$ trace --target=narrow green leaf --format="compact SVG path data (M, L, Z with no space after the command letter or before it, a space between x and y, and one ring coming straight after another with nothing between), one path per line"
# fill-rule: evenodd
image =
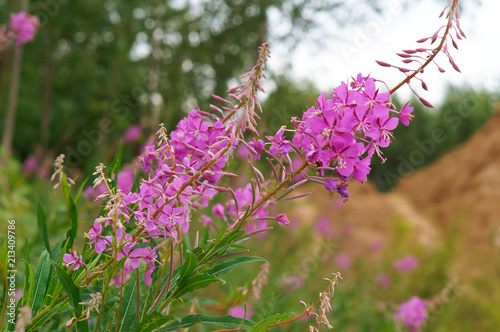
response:
M169 321L175 318L173 317L175 316L169 315L165 316L158 312L154 312L150 315L146 314L141 323L136 327L135 332L150 332L154 330L152 329L157 329L159 328Z
M44 250L41 255L35 272L34 276L33 297L32 295L33 303L28 302L32 310L33 315L36 314L45 296L46 291L48 284L49 274L51 266L50 261L50 255L48 251Z
M82 183L79 188L75 196L74 203L76 204L78 201L80 197L84 187L88 180L88 178L86 178Z
M42 315L37 317L35 321L34 319L26 330L26 332L29 332L34 331L38 328L43 325L55 314L65 309L65 308L69 306L69 303L65 302L61 302L53 307L48 311Z
M191 315L183 318L180 322L176 322L159 329L158 332L174 331L177 329L183 328L190 327L198 323L218 326L227 329L235 329L239 328L248 329L252 327L255 323L249 320L239 318L231 316L224 316L216 317L218 316L195 315Z
M66 236L68 239L68 247L71 248L74 240L77 236L78 225L77 212L75 204L71 196L68 196L69 211L69 216L71 223L71 227Z
M63 289L68 295L70 304L73 308L77 317L81 317L82 309L80 303L82 301L78 287L77 288L70 276L64 271L62 267L56 264L55 262L51 261L52 264L55 268L56 274L62 285ZM80 321L77 325L77 330L80 332L88 331L88 325L86 321Z
M197 265L197 261L196 256L192 253L188 251L187 250L184 256L184 260L182 268L180 272L180 276L179 283L181 283L188 278L189 278L192 273L196 267Z
M219 276L223 274L228 272L234 268L238 266L253 262L265 262L266 260L260 257L247 256L238 257L230 260L225 261L217 265L206 271L207 274L215 276Z
M47 229L45 213L39 201L37 200L36 199L37 207L37 218L38 226L44 246L50 253L50 246Z
M137 322L137 284L134 277L127 285L123 291L123 294L120 311L120 320L118 323L118 329L115 331L124 332L133 331Z
M33 274L32 267L31 269L30 263L30 246L27 237L25 238L24 253L24 260L25 274L24 278L23 295L23 305L27 304L27 298L31 292L31 291L28 293L30 285L33 283L33 278L30 277L30 270L31 270L31 274Z
M278 314L265 318L259 322L256 323L253 327L248 330L248 332L265 332L267 327L270 325L274 324L277 320L286 320L286 319L288 315L284 314Z
M205 274L202 274L194 276L182 283L180 283L174 294L174 298L178 298L189 292L202 288L206 287L213 282L220 281L217 277Z

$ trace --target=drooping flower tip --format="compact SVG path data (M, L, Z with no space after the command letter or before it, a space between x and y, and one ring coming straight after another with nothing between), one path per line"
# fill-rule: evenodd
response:
M290 222L286 214L278 214L276 218L276 219L281 226L287 226L291 223Z

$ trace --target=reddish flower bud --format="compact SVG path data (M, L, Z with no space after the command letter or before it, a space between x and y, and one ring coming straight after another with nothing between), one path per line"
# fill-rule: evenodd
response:
M377 64L381 65L379 66L388 67L392 67L391 65L387 63L382 61L376 60Z
M424 99L420 97L419 98L420 102L425 106L430 108L434 108L434 106Z

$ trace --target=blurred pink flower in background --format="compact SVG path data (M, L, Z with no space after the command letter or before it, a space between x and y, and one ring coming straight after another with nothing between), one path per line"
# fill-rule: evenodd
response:
M336 209L342 209L345 205L343 204L345 204L344 200L340 198L337 198L333 200L333 207Z
M35 156L31 155L29 155L24 161L21 167L21 172L25 173L26 174L33 174L38 169L39 165L39 164Z
M397 321L401 321L404 327L409 328L408 332L417 332L425 321L428 315L425 302L418 297L415 296L408 301L401 304L398 312L393 315L393 319Z
M333 227L332 226L330 220L326 217L322 217L320 218L319 218L315 226L317 232L325 236L331 237L335 236L337 232L335 228Z
M123 139L127 142L134 142L138 140L142 134L142 128L138 125L132 125L125 131L123 135Z
M391 278L388 276L384 274L378 274L377 279L378 282L381 288L385 290L388 289L389 286L391 282Z
M342 231L344 235L351 235L353 230L353 229L352 225L348 225L344 226L344 227Z
M201 220L203 224L203 226L208 227L212 225L213 223L212 218L209 217L203 214L203 215L200 216Z
M393 262L393 268L401 272L407 272L412 270L418 267L418 260L416 257L412 256L406 256L404 257L399 259Z
M377 241L373 241L370 245L370 250L373 251L378 251L382 248L384 244L383 240L375 240Z
M34 36L39 26L39 21L38 17L30 15L23 11L15 14L10 14L10 26L16 34L16 47L21 48L23 44L34 39Z
M252 317L253 313L253 311L248 308L248 305L246 308L246 316L245 313L245 307L242 305L238 305L240 306L235 306L230 308L228 311L228 315L235 317L240 318L250 319Z
M335 259L335 264L336 264L340 267L345 268L349 268L351 264L351 260L349 255L345 253L340 253Z

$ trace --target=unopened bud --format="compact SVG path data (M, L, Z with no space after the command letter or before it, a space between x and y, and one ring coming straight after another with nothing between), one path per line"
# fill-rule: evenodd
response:
M391 65L387 63L382 61L376 60L377 64L381 65L379 66L387 67L391 67Z
M424 99L420 97L419 98L420 102L427 107L432 108L434 108L434 106Z

